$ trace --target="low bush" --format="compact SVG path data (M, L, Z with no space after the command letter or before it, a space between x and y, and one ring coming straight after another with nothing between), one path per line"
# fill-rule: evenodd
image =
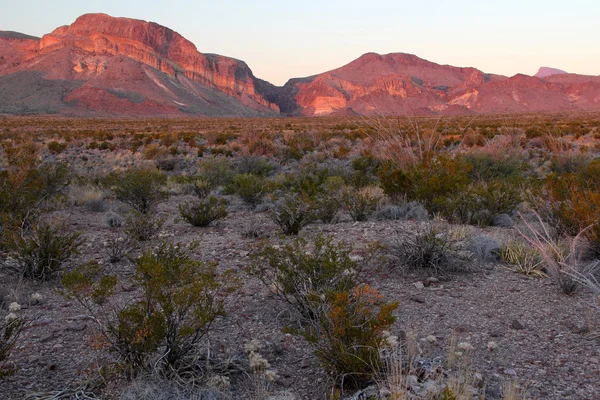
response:
M227 200L213 196L210 196L198 202L187 202L179 206L179 212L182 218L187 222L196 227L205 227L214 221L225 218L227 215Z
M4 263L9 268L16 271L26 277L38 280L48 280L61 269L65 261L78 254L78 250L82 243L79 233L71 233L62 225L55 225L44 223L34 227L30 233L20 233L12 232L5 237L4 247L8 250L9 260Z
M124 230L129 239L136 241L146 241L150 240L160 232L167 218L153 213L144 214L134 209L126 218L124 224Z
M236 175L226 187L226 192L239 195L245 203L251 206L256 206L268 191L268 183L263 177L251 174L243 174L239 175Z
M227 185L235 175L232 163L225 157L209 156L211 157L204 157L199 164L200 177L207 182L211 188Z
M314 217L312 205L301 196L294 194L289 194L276 201L274 206L269 212L269 216L279 227L284 235L297 235L303 227L309 224L313 221Z
M359 189L352 187L348 187L343 190L341 198L341 204L344 210L351 216L354 221L363 221L376 211L378 203L382 196L374 187L366 187Z
M397 230L395 238L385 245L386 251L396 265L401 268L415 270L426 270L430 274L437 276L446 276L455 272L465 272L471 270L471 253L463 249L458 239L453 237L453 233L442 225L437 225L433 223L427 223L418 227L415 232L401 228Z
M8 167L0 172L0 217L4 226L8 228L15 227L22 229L27 228L34 222L41 213L48 209L52 202L63 193L69 182L70 174L67 168L61 164L43 164L39 165L34 161L27 165L26 160L11 160L12 156L7 153L9 163Z
M379 351L385 339L383 331L391 326L395 320L393 313L399 304L384 302L380 293L367 285L359 285L358 278L363 266L374 253L369 251L361 263L351 257L351 249L343 244L333 244L333 238L319 235L310 244L303 239L297 239L291 243L275 246L266 244L252 255L251 273L255 275L281 300L287 303L299 318L298 328L288 327L288 331L302 336L314 346L316 357L334 382L343 388L353 389L361 387L372 380L379 371L381 363Z
M319 303L319 309L317 321L300 330L299 334L305 338L314 347L316 358L336 385L344 389L358 389L363 388L371 382L380 372L382 365L380 351L387 339L383 334L396 320L394 313L398 306L397 302L385 302L380 292L368 285L359 285L349 290L328 292Z
M321 296L330 291L345 292L356 286L363 265L351 258L351 248L343 244L334 244L331 236L318 235L310 245L305 239L297 238L293 242L276 246L266 243L258 250L252 254L252 261L250 272L258 277L277 297L285 302L294 309L301 318L309 319L314 318L315 302L318 302Z
M134 377L143 371L154 368L168 375L189 367L197 368L193 358L198 355L200 344L217 318L224 315L223 299L231 286L232 276L216 274L216 264L197 261L191 258L191 253L196 247L188 248L164 242L153 252L147 252L134 261L135 269L134 283L143 291L138 301L122 307L110 302L118 279L114 276L104 275L97 263L88 263L63 276L64 293L68 298L75 299L93 315L103 315L95 320L101 333L117 356L119 365L129 377Z
M107 177L107 182L113 190L117 199L132 208L135 212L143 214L148 214L152 212L158 204L168 199L168 194L164 189L167 180L166 175L157 170L132 169L121 173L113 173Z

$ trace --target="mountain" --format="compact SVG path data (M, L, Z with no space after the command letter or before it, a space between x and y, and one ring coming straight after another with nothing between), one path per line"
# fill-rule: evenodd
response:
M410 54L398 53L383 55L368 53L340 68L314 76L288 81L282 91L288 95L284 100L275 99L282 111L294 115L346 115L351 114L372 115L437 114L499 113L550 112L600 110L600 77L562 73L557 70L540 69L546 75L542 78L519 74L512 77L488 74L473 68L462 68L433 63Z
M554 75L562 74L566 74L568 73L564 71L559 69L547 67L540 67L538 71L534 76L538 78L545 78Z
M0 32L0 113L22 114L113 115L218 116L253 116L276 115L280 112L276 105L268 102L255 88L258 81L244 62L223 56L199 53L193 44L174 31L155 23L125 18L116 18L103 14L87 14L80 17L71 25L60 27L40 39L13 32ZM270 85L260 80L259 85L268 91Z
M105 14L85 14L68 26L62 26L40 38L9 31L0 31L0 114L53 114L79 116L199 116L219 117L358 115L451 114L586 111L600 110L600 77L571 74L543 66L534 77L520 74L510 77L485 73L475 68L440 65L406 53L379 54L368 53L342 67L310 77L290 79L282 88L255 77L244 61L214 54L200 53L192 43L173 30L152 22L109 16Z

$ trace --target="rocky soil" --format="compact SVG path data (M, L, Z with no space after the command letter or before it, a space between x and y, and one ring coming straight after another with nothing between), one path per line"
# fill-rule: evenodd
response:
M428 275L402 272L388 262L376 262L364 271L363 279L381 290L387 299L399 301L398 319L391 333L398 337L416 337L424 360L446 356L451 336L458 342L472 345L473 374L482 381L479 391L491 399L499 398L503 384L513 381L526 390L530 397L541 399L591 399L600 397L600 342L594 332L598 333L598 314L594 315L589 303L589 294L584 292L569 297L561 294L550 280L531 279L511 271L502 263L477 260L474 273L453 275L450 279L421 283ZM238 272L244 285L226 301L228 316L217 323L210 336L209 345L212 358L220 360L232 360L241 369L247 368L248 362L243 346L252 340L259 340L261 354L278 374L273 383L258 385L251 375L229 370L232 398L255 398L287 391L290 398L321 399L330 388L327 378L318 365L308 345L298 338L282 333L281 328L290 320L285 308L256 278L246 274L250 254L264 237L277 240L277 229L265 213L257 213L247 209L234 197L230 204L230 215L210 228L195 228L177 219L177 206L186 196L176 196L160 207L169 218L161 237L184 243L198 240L202 243L198 256L205 259L218 260L222 269L233 269ZM6 302L17 300L22 306L20 313L28 323L11 357L17 373L0 382L0 396L4 399L22 399L27 393L57 390L78 385L96 373L99 366L111 359L107 353L95 350L97 331L94 323L77 303L67 300L58 293L59 281L33 283L19 278L5 270L0 270L0 279ZM104 212L91 212L83 206L61 211L54 215L67 221L73 230L81 231L86 241L81 254L72 264L95 258L119 277L118 295L122 302L136 295L138 289L131 285L132 267L127 259L114 264L108 263L105 242L113 233L105 223L108 210L123 211L118 204L107 202ZM393 237L397 228L414 229L420 221L371 221L356 223L343 219L339 223L309 225L300 235L309 239L320 232L333 235L335 239L352 244L357 252L371 241L385 242ZM486 234L501 242L517 235L513 228L487 228L462 227L465 236ZM109 382L100 398L117 398L128 382ZM34 293L42 295L39 302L31 300ZM150 248L162 239L144 245ZM251 231L259 238L248 238Z

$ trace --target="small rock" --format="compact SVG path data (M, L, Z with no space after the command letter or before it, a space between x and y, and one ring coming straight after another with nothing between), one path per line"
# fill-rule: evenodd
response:
M423 296L415 295L410 297L411 300L418 303L425 303L426 301L426 300Z
M392 394L390 390L384 387L382 388L381 388L379 392L379 396L383 399L387 399L390 398Z
M469 325L465 324L460 324L454 327L455 331L461 333L465 333L471 331L471 327Z
M493 351L497 349L498 349L498 347L497 343L493 341L489 341L487 345L487 347L489 351Z
M508 369L504 371L504 374L511 376L516 376L517 374L515 370L511 368L512 369Z
M430 277L426 280L431 284L437 284L439 283L439 279L434 277Z
M520 321L518 319L514 319L511 324L511 328L517 330L522 330L526 329L525 325Z
M303 369L308 368L311 366L311 362L310 359L306 358L304 358L301 363L300 367Z
M502 330L498 329L490 332L489 335L494 338L495 338L499 337L504 336L504 332Z
M419 290L425 289L423 288L425 287L423 283L423 282L419 281L412 284Z
M40 339L41 344L42 343L46 343L51 341L55 339L56 339L57 336L53 333L50 334L45 336Z

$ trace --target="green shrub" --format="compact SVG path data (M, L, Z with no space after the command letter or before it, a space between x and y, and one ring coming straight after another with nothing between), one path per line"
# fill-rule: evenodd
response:
M33 223L38 216L50 207L52 201L62 194L69 183L69 170L62 164L46 164L38 165L34 164L25 164L9 165L7 169L0 171L0 216L5 227L12 227L25 228Z
M108 178L108 183L112 188L118 200L129 206L138 213L147 214L153 211L158 204L168 199L168 194L164 189L167 179L166 175L159 171L155 170L132 169L121 173L112 174Z
M187 202L179 206L179 212L182 218L184 218L187 222L196 227L206 227L212 222L227 217L227 203L225 199L214 197L216 196L211 196L196 203Z
M509 179L513 180L522 178L523 174L527 167L527 163L522 157L501 153L492 155L482 152L473 152L464 156L464 161L469 167L469 175L473 180L484 181L488 181L493 179L497 180L499 179L504 180Z
M319 234L310 245L304 238L297 238L293 242L276 246L267 243L251 255L252 261L250 272L258 277L281 300L287 303L302 319L311 319L316 318L315 311L316 305L324 294L332 291L337 292L342 292L350 290L358 284L358 278L362 268L362 264L352 259L351 254L352 249L344 244L333 244L333 236L326 236Z
M303 227L311 223L314 218L313 210L311 204L299 195L289 194L276 201L275 205L269 212L269 216L279 227L284 235L297 235Z
M537 209L553 226L559 234L566 234L575 236L585 229L583 235L592 245L596 253L600 255L600 180L594 172L597 164L594 164L576 174L552 175L547 178L542 189L534 199Z
M240 196L247 205L256 206L262 199L268 189L267 181L263 177L251 174L244 174L240 175L236 175L226 187L226 193L234 193Z
M373 187L366 187L362 189L358 189L354 187L347 187L343 192L341 198L341 204L344 210L349 213L354 221L365 221L376 209L381 196Z
M383 332L391 327L397 318L393 315L398 306L397 302L388 303L384 301L380 292L367 285L361 285L345 291L328 292L320 303L318 311L318 321L300 330L299 334L314 346L316 358L335 383L343 389L350 389L355 390L366 387L381 371L382 361L379 351L387 344Z
M34 227L32 231L27 234L11 233L6 236L4 245L8 251L14 265L9 265L10 268L29 278L43 280L48 280L57 272L61 270L63 263L74 255L78 254L78 250L82 243L79 233L69 233L64 225L41 224Z
M124 224L124 231L129 238L134 241L146 241L150 240L160 232L166 220L166 217L158 215L154 213L145 214L141 213L134 209L127 217Z
M212 156L210 157L204 157L199 164L200 176L207 181L210 187L226 186L234 176L234 171L231 162L225 157L220 157Z
M488 226L493 224L494 217L499 214L508 214L512 212L521 201L521 188L515 183L497 180L492 180L472 184L466 190L457 192L446 196L440 196L434 199L434 206L436 210L450 222L464 224L477 224L481 226Z
M78 301L93 315L104 315L103 319L95 319L101 332L119 358L119 363L128 376L132 377L149 368L161 370L165 373L177 372L190 367L196 367L194 358L199 354L198 346L209 331L214 321L224 315L223 298L233 286L223 282L232 282L231 274L220 275L216 273L216 264L197 261L191 258L191 253L196 247L185 249L180 246L163 242L154 252L147 252L134 261L136 271L133 282L142 290L140 298L132 304L120 308L110 302L117 281L116 277L103 275L98 265L94 263L81 266L74 271L64 275L62 282L67 296Z
M335 176L333 176L326 179L326 181L319 187L314 199L314 209L313 213L315 218L320 220L325 223L330 223L337 214L342 204L342 190L344 186L344 182L342 178Z
M53 154L59 154L63 152L66 148L67 147L67 143L60 143L56 141L52 141L48 143L48 150Z

